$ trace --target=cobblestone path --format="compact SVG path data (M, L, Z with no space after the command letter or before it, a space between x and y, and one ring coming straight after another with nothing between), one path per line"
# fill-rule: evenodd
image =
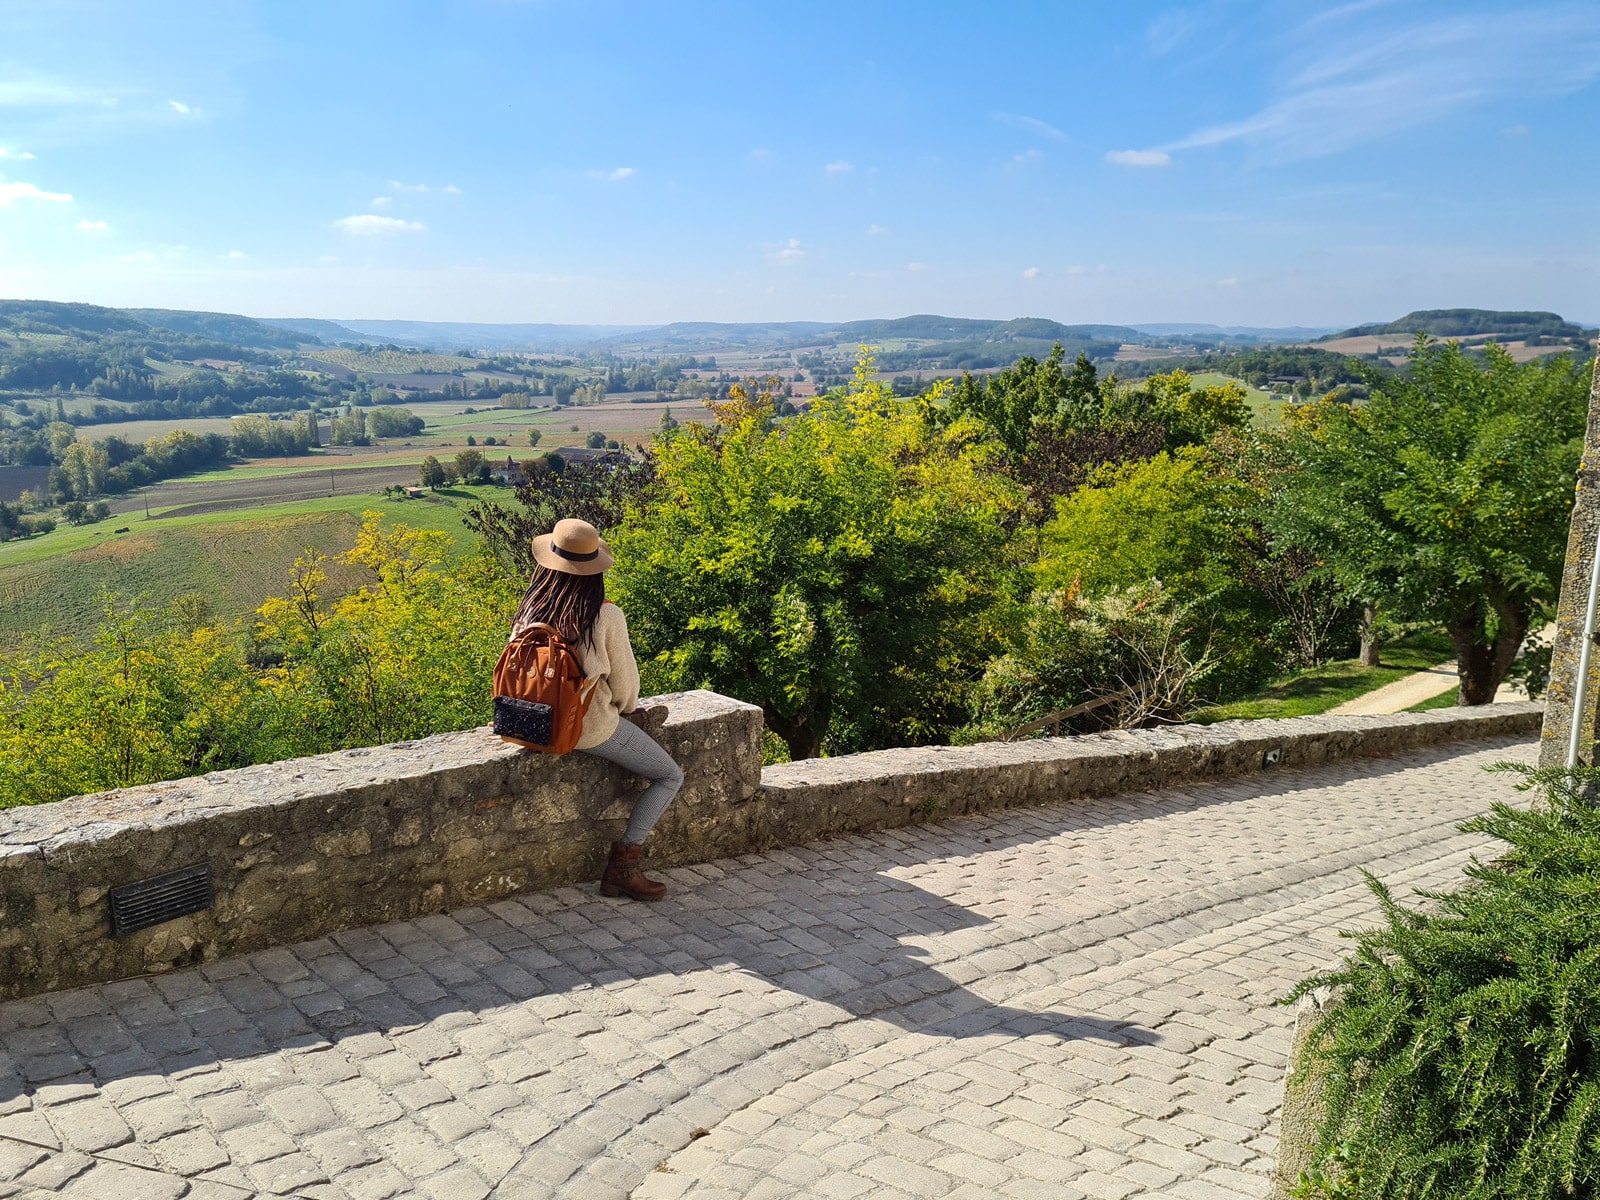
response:
M1337 931L1376 917L1356 869L1365 865L1401 889L1448 883L1478 845L1453 825L1513 788L1481 768L1502 757L1533 758L1533 744L1498 742L931 825L668 872L674 895L658 906L599 901L586 889L568 889L349 933L169 975L0 1005L0 1196L225 1200L260 1194L363 1200L382 1198L835 1197L1258 1197L1267 1192L1292 1011L1273 1004L1299 978L1342 953Z

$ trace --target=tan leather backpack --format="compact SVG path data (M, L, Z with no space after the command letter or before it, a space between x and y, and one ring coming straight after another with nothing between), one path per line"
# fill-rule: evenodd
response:
M501 655L494 672L493 733L515 744L544 753L562 755L577 747L594 685L586 682L579 656L554 626L535 622L516 631Z

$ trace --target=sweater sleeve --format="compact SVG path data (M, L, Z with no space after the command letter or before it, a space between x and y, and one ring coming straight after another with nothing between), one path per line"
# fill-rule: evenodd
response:
M625 617L620 608L612 605L617 617L616 621L608 623L606 642L606 652L609 664L609 684L613 703L617 711L624 714L634 711L638 707L640 680L639 672L629 636Z

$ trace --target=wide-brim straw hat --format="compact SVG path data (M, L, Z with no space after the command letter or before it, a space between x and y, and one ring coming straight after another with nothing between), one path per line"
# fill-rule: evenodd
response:
M532 551L538 564L548 569L583 576L603 573L614 564L613 552L592 524L578 519L564 519L556 523L551 533L535 537L532 541Z

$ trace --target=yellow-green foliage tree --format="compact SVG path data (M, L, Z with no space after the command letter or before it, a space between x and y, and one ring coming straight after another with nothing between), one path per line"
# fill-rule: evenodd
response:
M646 666L647 683L666 688L707 686L758 704L793 757L938 739L966 718L967 687L988 655L981 617L1007 585L1008 553L1002 518L1015 506L1018 491L993 465L991 449L976 442L970 422L936 432L918 416L919 409L873 379L871 359L863 356L852 385L791 418L778 418L771 396L737 389L729 403L715 407L716 427L691 424L658 439L656 502L635 510L615 534L617 593Z
M485 723L490 713L489 679L516 601L516 589L488 559L475 558L456 568L444 566L449 538L441 532L382 527L380 514L370 511L345 562L370 569L373 583L336 599L322 594L327 579L319 556L298 560L288 595L268 600L249 633L215 623L196 602L181 602L165 612L121 612L111 607L91 647L59 646L27 651L0 660L0 808L254 763L421 736Z
M1041 587L1054 590L1077 584L1087 595L1158 580L1181 600L1194 600L1228 587L1237 576L1230 558L1234 537L1228 514L1239 485L1219 471L1211 455L1202 447L1184 447L1172 453L1162 452L1149 459L1104 468L1085 486L1058 502L1056 517L1044 527L1044 554L1037 571Z
M1205 687L1217 696L1238 694L1260 684L1285 658L1283 619L1264 592L1251 584L1248 556L1256 539L1252 520L1258 496L1230 465L1209 447L1188 446L1147 459L1104 467L1084 486L1057 502L1057 516L1043 528L1043 551L1034 575L1045 592L1078 587L1089 598L1158 581L1165 595L1185 612L1186 652L1198 662L1207 645L1222 662L1205 675Z
M195 605L182 602L163 613L120 612L111 606L90 648L63 644L19 653L0 663L0 806L41 802L84 793L171 778L255 761L266 748L257 731L263 697L259 680L246 663L234 636L207 620Z
M444 568L450 537L439 531L411 529L399 523L386 532L378 512L366 512L354 547L339 558L371 571L375 582L329 603L322 594L327 578L319 555L297 559L290 596L271 599L259 609L256 639L279 663L265 680L271 695L272 738L283 756L400 740L485 723L490 717L489 679L517 600L511 584L485 560L474 559L455 569Z

